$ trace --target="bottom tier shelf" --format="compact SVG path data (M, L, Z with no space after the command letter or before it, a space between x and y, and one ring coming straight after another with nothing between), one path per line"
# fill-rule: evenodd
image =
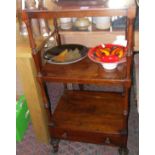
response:
M124 122L126 119L123 113L123 104L125 100L125 97L118 93L109 93L82 91L66 91L61 98L55 111L53 115L54 125L50 128L51 132L51 136L54 138L65 139L79 141L94 143L101 143L111 145L115 145L124 146L126 143L127 135Z

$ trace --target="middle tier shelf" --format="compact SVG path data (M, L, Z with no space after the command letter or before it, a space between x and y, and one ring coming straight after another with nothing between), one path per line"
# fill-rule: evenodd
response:
M116 69L112 71L105 71L101 65L102 64L95 63L91 61L87 56L86 58L79 62L72 64L62 65L48 64L48 63L42 66L42 72L44 73L42 78L46 81L59 82L68 83L72 83L91 84L114 84L119 85L126 84L130 84L130 81L126 79L126 75L127 65L126 63L119 64L117 68L118 69Z

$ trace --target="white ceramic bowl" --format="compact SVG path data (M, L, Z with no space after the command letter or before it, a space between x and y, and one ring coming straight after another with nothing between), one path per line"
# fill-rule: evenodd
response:
M110 28L110 17L93 17L93 22L96 24L96 28L99 29L105 30Z
M88 29L89 25L90 27L90 22L88 18L78 18L75 22L75 26L80 30L84 30Z
M111 71L109 70L113 70L117 67L118 63L117 62L111 63L103 63L105 62L101 63L102 67L105 69Z

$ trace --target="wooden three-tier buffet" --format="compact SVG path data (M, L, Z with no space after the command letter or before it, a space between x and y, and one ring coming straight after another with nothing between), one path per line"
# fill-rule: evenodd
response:
M135 2L131 5L127 6L110 7L109 2L111 0L94 0L82 1L78 0L74 1L68 0L60 0L57 2L51 2L51 6L48 8L43 8L39 10L31 10L29 9L23 10L22 17L27 26L32 53L37 71L37 79L40 85L44 102L49 118L49 129L51 137L51 143L53 146L55 152L58 151L58 140L63 139L77 141L114 146L119 146L119 154L127 154L128 125L129 105L129 98L131 83L132 57L133 55L133 27L136 10ZM55 28L52 34L60 46L61 42L60 32L57 23L57 18L70 17L93 17L96 16L98 17L103 16L127 16L126 28L125 32L127 41L127 49L126 62L119 65L114 71L110 72L105 71L101 65L92 61L87 57L80 61L72 64L64 65L59 65L46 63L42 63L42 54L43 48L46 43L47 39L38 47L36 47L35 40L33 36L31 25L31 19L36 18L53 19L54 26ZM81 86L85 84L92 84L104 86L123 86L123 91L118 93L114 92L103 92L79 90L71 90L65 89L64 93L59 102L53 114L50 109L50 105L46 91L46 82L61 82L65 84L69 83L78 84ZM104 36L104 31L102 32Z

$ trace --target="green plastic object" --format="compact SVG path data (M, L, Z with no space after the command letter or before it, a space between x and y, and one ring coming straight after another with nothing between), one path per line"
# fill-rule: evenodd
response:
M22 95L22 97L21 95L16 103L16 141L18 142L22 141L25 133L28 127L28 126L30 119L30 115L27 105L26 99L24 95Z

